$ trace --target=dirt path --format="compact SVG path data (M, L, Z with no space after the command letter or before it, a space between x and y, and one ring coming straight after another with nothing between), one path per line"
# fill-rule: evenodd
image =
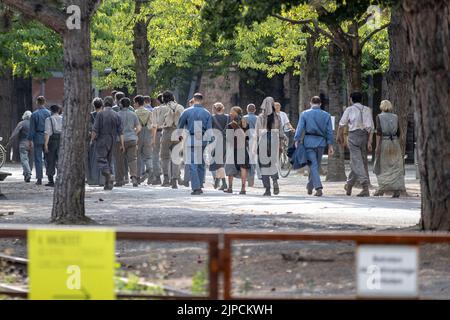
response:
M229 195L213 190L209 176L204 197L191 197L189 189L182 187L177 190L150 186L116 188L111 192L105 192L100 188L88 187L86 194L86 214L102 225L109 226L142 226L175 228L180 227L240 229L257 229L269 231L396 231L400 232L417 230L416 226L420 218L419 184L415 177L414 166L407 169L407 185L409 197L398 199L345 197L342 183L325 183L325 196L320 199L307 196L305 190L306 178L297 174L281 181L281 196L269 198L262 198L263 191L259 180L256 187L249 189L247 196ZM347 243L260 243L247 242L236 244L234 248L234 274L233 291L239 295L330 295L335 294L350 295L355 294L354 268L354 245ZM155 283L172 286L187 291L192 289L193 281L206 284L207 251L204 246L197 244L169 244L120 241L116 247L117 260L121 265L121 272L126 276L133 275ZM14 174L2 184L2 190L9 199L0 202L0 224L45 224L49 221L52 199L52 189L23 183L19 166L2 168ZM433 246L421 251L421 291L423 295L440 298L450 297L450 249L446 246ZM0 251L26 257L26 245L23 241L3 240L0 244Z

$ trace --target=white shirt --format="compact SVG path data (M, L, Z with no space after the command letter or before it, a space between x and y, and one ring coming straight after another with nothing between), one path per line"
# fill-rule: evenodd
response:
M280 111L279 114L281 122L281 127L283 128L284 132L288 132L290 131L290 127L287 125L291 122L290 121L286 113L282 111Z
M360 129L361 130L365 130L370 133L374 132L374 124L373 120L372 111L369 107L364 106L360 103L356 103L346 109L339 123L340 126L344 126L348 125L350 132Z

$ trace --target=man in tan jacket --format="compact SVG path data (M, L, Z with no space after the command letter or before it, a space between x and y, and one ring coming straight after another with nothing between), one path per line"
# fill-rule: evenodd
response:
M175 98L172 92L166 90L163 94L163 104L159 108L157 118L157 127L162 128L161 143L161 147L160 154L162 170L164 178L162 186L164 187L168 187L172 186L173 190L177 188L177 182L180 177L180 170L179 166L173 162L171 157L173 148L179 143L179 140L172 141L172 135L177 128L179 119L184 110L184 107L175 102Z

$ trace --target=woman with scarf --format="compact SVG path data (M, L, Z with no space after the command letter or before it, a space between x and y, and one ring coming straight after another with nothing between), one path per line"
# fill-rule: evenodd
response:
M281 130L281 120L279 115L275 111L275 100L271 97L266 97L262 103L261 108L261 113L258 117L255 130L256 130L256 140L257 146L253 149L257 148L258 160L259 166L261 170L263 185L265 189L264 196L271 196L271 184L270 180L272 179L273 183L273 193L277 196L280 192L278 181L278 165L280 148L285 137L283 130Z

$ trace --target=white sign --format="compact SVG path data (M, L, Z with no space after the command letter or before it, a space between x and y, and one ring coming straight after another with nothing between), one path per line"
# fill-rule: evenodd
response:
M388 297L413 298L418 296L418 250L416 246L392 246L370 245L360 245L357 250L357 288L358 296L363 297Z

